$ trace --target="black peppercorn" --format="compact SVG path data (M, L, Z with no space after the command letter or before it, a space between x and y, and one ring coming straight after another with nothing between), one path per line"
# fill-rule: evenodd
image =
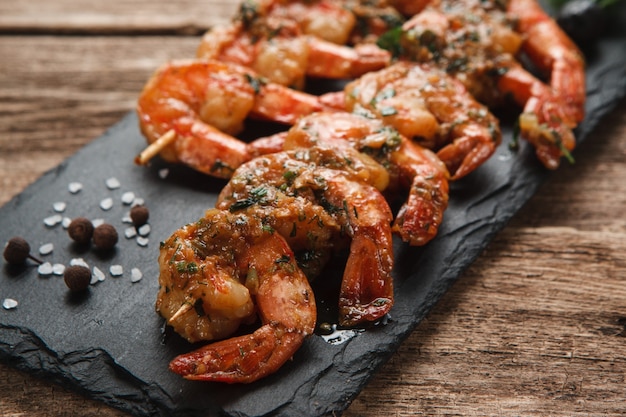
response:
M93 225L90 220L83 217L73 219L68 228L68 233L71 239L81 244L86 244L91 241L94 231Z
M91 273L90 269L82 265L73 265L66 268L64 272L64 280L68 288L73 292L82 291L88 288L91 280Z
M147 207L140 205L133 207L130 212L130 217L134 225L137 227L144 226L142 225L146 224L149 218L149 211Z
M96 248L104 250L110 250L115 246L118 241L118 234L115 228L111 224L104 223L95 228L93 234L93 242Z
M5 260L10 264L15 265L24 263L26 259L30 259L34 261L39 264L43 262L29 254L31 249L29 243L24 239L20 237L12 237L7 243L4 250L3 255Z

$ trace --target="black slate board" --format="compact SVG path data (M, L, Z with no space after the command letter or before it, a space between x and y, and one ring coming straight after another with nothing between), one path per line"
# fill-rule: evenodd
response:
M59 276L40 277L34 265L14 269L4 264L0 270L0 300L8 297L20 301L15 310L0 309L0 361L58 383L137 416L317 416L341 414L381 364L387 360L455 280L550 174L538 164L526 143L515 154L506 147L511 138L511 129L505 125L503 144L487 164L452 187L450 205L438 237L424 248L411 248L396 240L396 302L388 322L361 333L341 344L331 344L314 335L278 373L246 387L184 381L166 369L172 357L191 348L177 336L163 338L162 321L154 311L158 272L157 259L159 243L177 228L200 217L207 208L212 207L223 182L206 178L183 167L170 167L158 161L148 168L136 167L131 161L144 145L134 113L129 116L54 170L50 171L0 209L0 237L4 242L12 235L23 235L36 251L41 244L54 243L54 252L42 258L52 263L68 264L71 258L81 257L107 274L106 280L92 287L86 295L72 297ZM124 231L122 219L128 209L119 198L128 190L143 198L151 211L149 243L145 248L122 236L114 254L103 254L74 247L62 226L46 227L42 220L54 213L52 204L58 200L68 203L63 216L101 218ZM589 136L602 117L622 99L626 90L626 37L623 31L600 40L588 54L588 92L587 117L577 130L579 141ZM107 273L112 264L124 266L124 276L115 278ZM134 284L129 280L132 267L140 268L144 279ZM106 212L98 204L105 197L114 197L114 207ZM68 193L69 182L80 181L85 188L77 194ZM115 176L121 183L120 189L108 190L104 181ZM162 168L169 168L169 174L164 180L159 175ZM323 307L332 301L320 298Z

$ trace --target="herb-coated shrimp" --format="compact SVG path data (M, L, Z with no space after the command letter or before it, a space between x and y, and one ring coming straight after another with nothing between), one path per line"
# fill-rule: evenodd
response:
M139 98L137 108L141 130L151 145L137 159L137 163L145 163L157 152L167 161L183 163L201 172L223 178L228 178L236 167L250 159L245 143L232 136L242 130L245 119L250 116L293 125L299 116L324 109L316 97L275 84L267 83L251 70L237 65L208 60L173 61L161 67L146 84Z
M325 0L319 0L310 2L270 0L250 1L243 2L238 15L230 24L215 27L206 32L197 51L197 58L225 61L247 66L272 82L296 88L303 88L306 76L325 78L353 78L366 72L386 66L390 60L390 53L372 44L349 47L345 45L355 24L355 17L338 3Z
M306 336L313 332L316 320L316 309L313 293L305 276L296 263L293 253L281 236L264 227L262 219L243 213L232 213L211 208L201 219L178 230L162 244L159 259L161 273L159 278L160 288L156 305L158 311L177 332L190 341L209 340L226 337L234 331L242 321L249 321L256 311L260 314L263 325L253 333L213 343L187 354L180 355L171 362L170 369L188 379L240 383L252 382L275 371L297 351Z
M546 167L553 169L558 167L561 156L569 156L569 152L575 147L575 139L571 130L584 118L585 92L585 62L582 54L572 40L567 36L553 19L549 17L535 0L509 0L507 12L517 18L517 30L524 35L522 49L537 67L549 75L549 89L526 71L520 71L521 66L517 67L502 79L500 88L513 94L517 102L524 106L524 112L520 118L521 135L535 146L537 155Z
M324 98L325 103L338 107L343 105L347 111L359 111L361 107L395 129L403 135L436 152L438 157L445 163L454 180L461 178L474 170L489 158L494 152L501 140L501 135L498 121L485 106L477 102L466 90L461 83L437 68L405 62L399 62L384 69L366 74L348 84L342 94L331 93Z
M238 168L218 199L217 208L238 212L239 207L244 206L246 211L254 210L267 219L268 224L296 247L303 247L310 260L311 249L315 253L333 250L347 237L351 238L349 254L344 272L339 300L340 324L350 326L379 319L389 311L393 302L393 288L391 273L393 262L391 232L390 224L392 217L388 204L382 195L375 187L364 182L362 170L338 148L319 149L312 148L281 152L255 158ZM322 226L333 235L324 236L312 229L314 222L324 221L322 216L312 217L300 212L297 205L292 209L280 203L283 198L303 198L322 207L334 222ZM371 162L367 161L362 167L366 169ZM285 214L284 210L296 212ZM269 187L279 192L270 192Z
M401 30L389 32L379 40L379 44L393 51L402 58L436 65L463 82L466 87L476 98L490 106L500 105L511 98L524 109L519 121L521 136L534 145L538 157L546 167L553 169L557 167L562 156L570 157L570 151L575 147L575 139L571 130L584 116L585 90L584 59L579 50L535 0L509 0L505 1L479 0L438 0L414 3L416 14L404 24ZM526 70L517 58L523 52L537 68L550 76L548 85Z
M388 194L394 194L399 189L409 189L408 196L395 218L392 230L400 235L404 241L416 246L423 245L435 237L448 202L448 179L449 175L445 166L434 153L408 140L391 127L383 124L381 120L361 114L342 112L333 113L319 112L302 118L286 132L250 142L250 154L259 155L287 150L325 146L340 148L348 146L368 155L385 167L390 174Z

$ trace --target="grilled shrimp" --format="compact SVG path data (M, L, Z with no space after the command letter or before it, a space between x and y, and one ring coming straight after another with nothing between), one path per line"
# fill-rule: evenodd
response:
M408 196L395 218L392 230L400 235L404 241L416 246L423 245L435 237L448 202L448 179L449 175L445 166L434 153L408 140L391 127L383 124L381 120L361 114L343 112L333 113L318 112L302 118L287 132L255 140L250 145L250 154L258 155L288 150L325 146L343 149L348 146L368 155L385 167L389 173L389 187L385 189L390 194L394 194L399 189L409 189Z
M379 69L387 65L390 60L390 53L372 44L365 44L352 47L346 46L356 21L354 15L336 2L325 0L318 0L310 2L270 0L248 0L243 3L238 14L230 24L215 27L205 33L197 51L197 58L225 61L247 66L272 82L300 89L304 86L306 76L337 79L342 78L352 78L372 70Z
M250 116L292 125L299 116L324 109L316 97L275 84L267 83L254 72L244 67L207 60L188 60L168 63L155 72L144 88L139 98L137 108L141 131L151 145L137 157L137 163L144 164L157 152L167 161L183 163L201 172L217 177L228 178L236 167L250 159L245 143L232 136L242 130L246 118Z
M242 322L250 322L258 311L263 325L254 333L220 341L175 358L170 365L171 370L189 379L241 383L252 382L275 371L297 351L306 336L313 332L316 320L316 308L313 294L306 277L296 264L294 254L281 236L265 227L262 219L247 213L232 213L211 208L201 219L178 230L161 245L159 260L160 267L159 288L156 309L176 331L190 341L222 339L232 334Z
M538 157L545 166L551 169L558 167L560 158L569 154L576 144L572 130L584 117L585 90L584 59L579 50L535 0L508 0L504 2L492 0L441 1L412 2L410 12L416 14L404 24L401 31L390 32L378 41L405 59L437 65L461 81L478 100L492 107L504 104L511 98L524 109L519 121L521 135L534 146ZM550 81L547 85L525 69L517 58L523 52L538 69L549 75Z
M369 73L348 84L343 92L328 94L321 100L330 106L358 112L364 109L387 124L394 127L401 134L415 141L422 146L436 151L438 156L446 165L453 180L464 177L486 161L494 152L501 140L501 134L498 121L485 106L477 102L458 81L437 68L405 62L398 62L389 67L379 71Z
M276 153L256 158L238 168L220 195L216 207L234 212L244 209L266 219L270 227L285 238L290 245L308 261L314 259L321 261L327 259L330 253L336 252L350 238L349 253L340 291L339 304L340 324L350 326L377 320L386 314L393 304L393 289L391 273L393 263L391 229L392 214L387 202L377 188L365 182L364 178L370 178L374 184L378 182L377 175L385 175L383 167L378 168L379 174L368 173L372 162L369 158L361 165L357 159L362 157L357 151L346 157L347 153L337 148L316 149L312 148ZM282 203L285 198L290 203L296 200L306 200L322 208L325 213L316 212L312 215L298 208L308 204L302 202L292 205Z

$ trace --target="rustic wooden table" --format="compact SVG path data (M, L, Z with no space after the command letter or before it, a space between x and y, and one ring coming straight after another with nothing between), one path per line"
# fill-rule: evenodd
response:
M482 415L530 415L545 416L620 415L626 412L626 338L626 113L626 102L622 102L576 152L577 164L560 167L463 275L350 406L345 416ZM81 2L77 0L36 1L0 1L0 205L5 203L48 170L94 139L133 108L140 89L153 69L169 59L193 56L199 35L211 24L231 17L236 7L235 2L211 0ZM0 364L0 416L121 416L126 414Z

